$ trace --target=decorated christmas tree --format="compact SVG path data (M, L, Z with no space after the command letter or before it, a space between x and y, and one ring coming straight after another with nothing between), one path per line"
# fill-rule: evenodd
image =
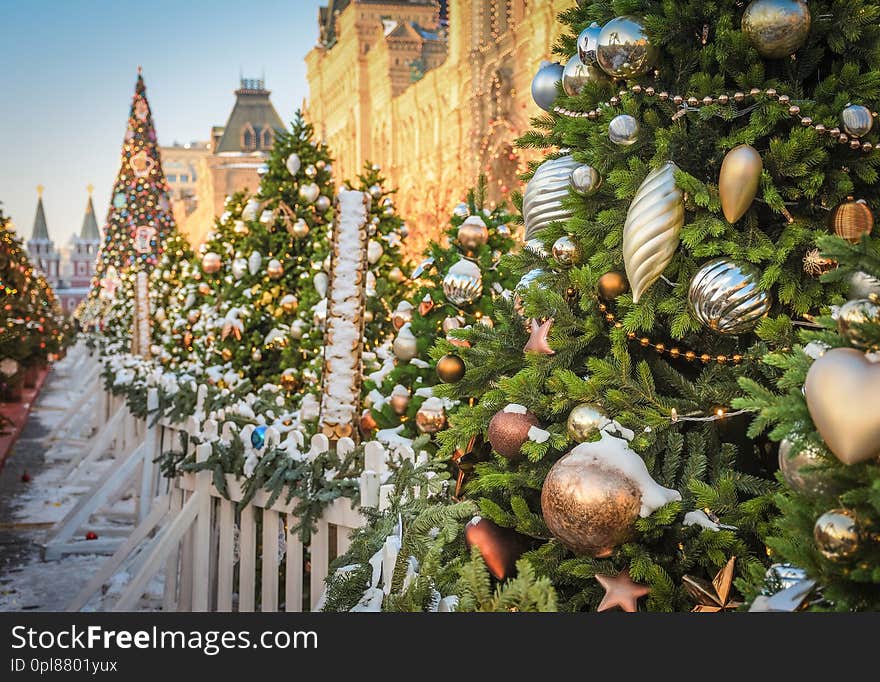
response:
M466 457L484 437L495 454L475 467L465 485L466 505L475 505L481 514L455 537L426 535L410 539L411 548L445 543L443 566L459 560L466 541L477 560L461 568L462 592L485 595L489 572L498 580L510 578L526 561L531 581L516 588L527 609L540 591L552 590L558 609L724 611L738 606L735 577L764 574L764 545L776 454L770 442L747 435L750 416L732 405L744 392L741 382L768 386L779 371L761 361L767 350L791 346L797 330L844 288L817 278L830 264L816 249L817 239L831 231L855 241L872 230L877 160L872 129L877 93L872 62L877 45L877 5L859 2L861 22L797 0L755 0L745 7L735 3L626 3L627 16L616 16L617 4L585 3L561 15L572 31L557 47L568 63L543 65L532 84L536 102L548 111L519 143L548 150L545 160L532 168L521 203L528 247L515 261L524 276L512 301L496 305L494 329L477 325L458 334L472 345L456 349L467 369L459 381L434 390L442 396L475 404L462 407L439 436L442 456Z
M155 128L142 74L139 68L122 149L120 168L114 185L104 233L104 242L101 247L88 300L80 312L80 318L86 325L99 327L116 348L121 350L139 342L149 345L150 337L133 334L136 282L139 273L145 276L156 266L165 251L167 241L177 233L168 198L168 187L162 167ZM144 316L149 317L149 303L143 300L138 320L145 331ZM179 249L183 258L186 254L174 240L175 255ZM148 354L149 348L139 348L139 352ZM147 299L142 293L146 287L141 284L142 299Z
M737 401L738 406L761 412L753 424L753 436L771 426L770 437L779 443L779 467L784 489L773 498L781 512L767 541L774 563L765 575L757 573L751 609L784 611L810 607L817 610L880 611L880 551L875 530L880 522L880 443L876 407L880 394L878 351L880 345L880 252L876 239L865 239L854 245L831 235L819 239L822 256L837 267L822 277L827 281L849 281L849 300L816 320L818 329L802 331L796 346L769 354L764 361L783 371L772 393L765 386L743 379L742 384L751 394Z
M454 330L475 324L491 325L495 300L517 281L500 265L501 257L513 248L514 242L509 225L513 219L504 206L490 208L485 201L485 180L481 179L480 184L454 212L443 243L431 242L413 275L416 286L408 298L399 302L392 313L391 320L397 331L392 347L393 355L386 363L385 368L369 376L365 386L372 408L362 418L362 431L368 436L374 429L393 430L395 435L412 439L423 433L435 433L446 426L448 405L436 398L426 403L432 396L432 387L441 380L438 376L451 377L462 371L463 365L455 353L457 345L464 343L450 335ZM438 347L442 357L435 364L428 355L439 339L445 340Z

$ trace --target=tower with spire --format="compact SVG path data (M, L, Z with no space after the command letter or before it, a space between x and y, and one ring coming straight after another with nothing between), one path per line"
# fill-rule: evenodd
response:
M88 198L84 216L79 234L73 236L71 240L70 259L72 270L69 283L71 288L79 289L88 287L94 274L96 258L101 245L101 237L96 218L92 199L93 185L87 186Z
M42 273L53 288L57 288L60 281L60 253L56 251L54 243L50 238L42 198L44 188L41 184L37 186L38 200L31 238L27 241L27 249L29 257L34 267Z

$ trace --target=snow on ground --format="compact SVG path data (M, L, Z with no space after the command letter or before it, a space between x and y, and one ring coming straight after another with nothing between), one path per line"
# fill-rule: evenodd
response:
M47 611L62 611L109 557L92 554L73 554L54 561L42 561L42 544L53 525L62 519L113 462L110 458L98 461L72 478L66 470L72 458L90 445L88 420L82 419L67 426L55 441L47 442L45 438L62 418L66 409L82 395L82 362L85 356L76 350L71 351L66 359L55 365L32 411L27 424L0 479L0 611L36 610ZM130 527L124 516L134 510L132 498L122 498L94 517L87 525L102 537L125 537ZM84 610L100 610L107 607L107 597L118 596L131 577L124 567L110 580L104 592L94 597ZM141 603L141 610L158 609L161 603L162 579L159 575L148 587L146 598ZM31 478L27 483L20 480L25 470Z

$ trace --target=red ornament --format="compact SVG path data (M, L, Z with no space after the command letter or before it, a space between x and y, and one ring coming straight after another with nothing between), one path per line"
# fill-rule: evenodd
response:
M94 532L92 531L88 531L85 536L86 540L94 540L98 539L98 535Z
M21 479L22 482L27 483L31 481L31 477L29 473L25 470L22 474Z

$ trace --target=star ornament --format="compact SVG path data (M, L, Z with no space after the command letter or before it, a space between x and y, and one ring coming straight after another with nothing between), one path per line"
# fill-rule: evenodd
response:
M530 336L523 349L524 352L533 352L545 355L552 355L556 353L549 346L547 338L553 323L553 318L549 318L544 322L539 324L533 317L530 322L531 328Z
M650 587L636 583L630 579L629 569L625 569L615 576L596 573L595 577L605 590L605 594L597 609L600 612L609 610L618 606L623 612L638 612L638 599L651 593Z
M691 612L716 612L735 609L742 604L731 599L732 585L734 574L734 566L736 557L732 556L725 565L716 575L710 584L703 580L687 575L683 576L682 581L688 592L697 602Z

